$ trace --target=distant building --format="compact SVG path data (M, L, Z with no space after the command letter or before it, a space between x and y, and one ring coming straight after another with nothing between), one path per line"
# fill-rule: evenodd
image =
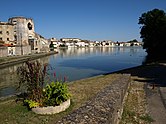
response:
M13 17L8 19L8 22L0 22L0 41L2 41L4 42L2 46L2 43L1 46L11 47L11 44L13 48L14 46L15 51L13 54L14 55L21 55L33 53L40 52L45 52L49 51L48 42L45 38L40 35L36 33L35 34L34 25L33 19L29 18L21 17ZM8 55L12 55L12 54L9 54L8 52Z
M78 38L61 38L60 41L65 42L71 42L75 41L76 42L80 42L82 40Z
M130 42L126 42L125 41L124 46L131 46L131 43Z
M49 47L52 43L53 47L52 45L53 48L51 48L55 51L56 48L59 47L60 43L56 38L50 38L49 40L48 38Z
M102 41L101 44L103 46L109 47L113 47L114 46L114 42L110 40L106 40L108 41Z

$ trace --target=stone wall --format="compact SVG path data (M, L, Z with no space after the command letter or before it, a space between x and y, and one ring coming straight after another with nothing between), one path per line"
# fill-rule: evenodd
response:
M23 47L19 46L16 46L15 49L15 54L18 55L23 55L21 54L26 55L31 54L31 46L29 45L25 46L21 46Z
M4 57L8 56L8 48L6 47L0 47L0 57Z

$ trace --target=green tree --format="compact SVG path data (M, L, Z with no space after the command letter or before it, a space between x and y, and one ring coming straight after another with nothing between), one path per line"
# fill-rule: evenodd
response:
M50 47L50 51L54 51L54 45L52 41L51 42L49 46Z
M130 43L137 42L138 42L135 38L134 40L127 41Z
M157 9L153 9L153 10L146 12L148 13L143 13L141 17L139 19L139 23L137 23L142 25L140 33L141 35L142 40L143 38L143 44L144 42L143 48L145 49L149 56L158 57L165 57L166 55L166 13L162 10Z

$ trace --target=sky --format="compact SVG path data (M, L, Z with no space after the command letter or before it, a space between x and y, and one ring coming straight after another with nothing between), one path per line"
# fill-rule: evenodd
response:
M63 38L78 38L86 40L93 40L91 41L100 40L125 41L136 39L141 42L140 35L140 25L138 24L139 18L142 14L148 11L155 9L155 8L164 10L166 13L166 0L27 0L0 0L0 21L7 22L9 17L21 16L33 19L35 24L35 32L43 36L48 39L54 37L58 39Z

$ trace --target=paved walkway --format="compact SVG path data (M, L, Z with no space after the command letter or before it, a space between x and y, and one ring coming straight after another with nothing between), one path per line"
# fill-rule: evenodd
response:
M147 86L147 91L146 91L147 93L148 111L151 116L155 121L154 120L153 124L165 124L166 122L166 109L164 105L165 103L162 98L161 94L160 93L160 87L156 87L155 89L152 89L152 87ZM165 87L163 90L166 91ZM163 93L162 91L161 93Z

